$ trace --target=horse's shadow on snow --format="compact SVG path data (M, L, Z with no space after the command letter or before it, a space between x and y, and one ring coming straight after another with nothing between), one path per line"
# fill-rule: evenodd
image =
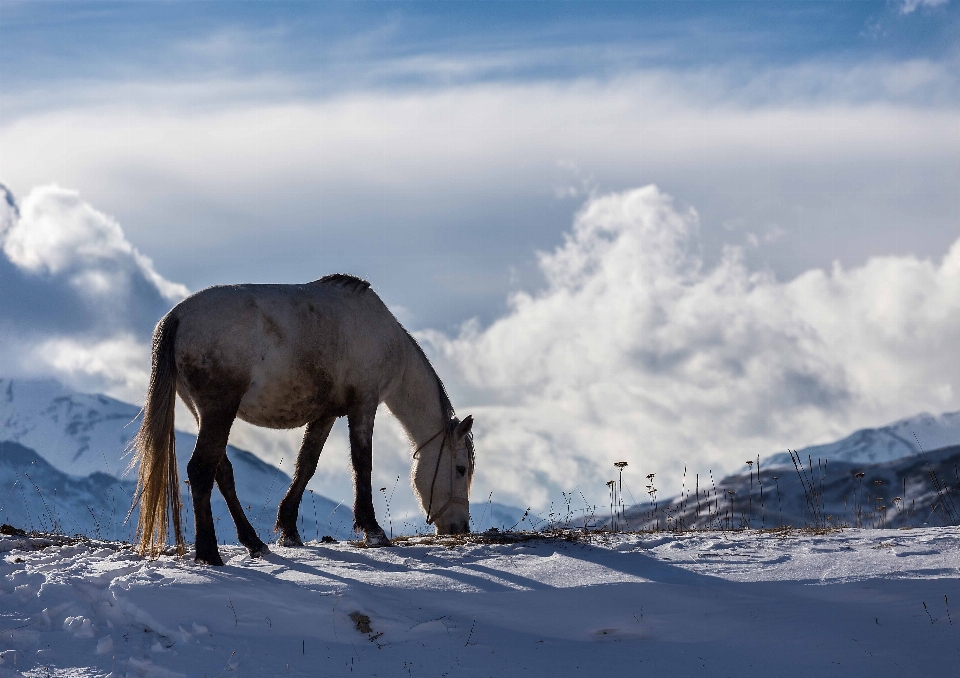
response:
M365 555L365 549L345 550L306 546L302 549L308 549L329 561L338 561L341 567L360 566L367 573L430 575L455 582L481 592L505 592L520 589L548 589L553 587L536 580L492 568L458 562L449 562L428 553L420 555L420 563L434 565L413 567L401 563L386 561ZM272 552L264 558L272 564L309 575L328 579L351 586L367 586L379 588L393 588L390 582L372 583L364 578L346 576L334 573L320 565L313 565ZM478 574L472 574L464 570L475 570Z
M699 573L636 550L623 552L586 544L544 540L533 545L525 544L512 550L491 552L485 549L460 554L457 558L448 559L419 548L401 547L390 548L406 560L415 559L419 565L413 566L394 560L385 560L367 554L365 549L333 549L320 546L305 546L296 550L312 558L317 557L337 567L325 568L322 563L313 564L302 560L295 554L270 553L263 559L272 565L351 587L395 588L395 581L371 582L369 577L380 573L394 575L407 573L418 576L429 575L457 583L462 592L510 592L591 586L568 581L560 585L543 581L532 576L496 567L491 562L498 558L521 553L546 559L555 555L586 562L598 567L650 583L696 586L728 586L736 584L722 577ZM273 579L277 574L242 568L249 577ZM359 577L342 572L336 573L334 569L356 570Z

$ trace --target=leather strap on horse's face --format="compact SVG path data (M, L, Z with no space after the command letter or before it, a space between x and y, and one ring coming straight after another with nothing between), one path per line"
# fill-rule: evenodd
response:
M434 524L435 520L448 510L452 504L460 504L469 507L469 500L453 496L453 491L455 484L455 463L451 461L451 474L450 496L445 504L434 513L432 511L434 491L439 469L440 462L449 432L449 427L446 427L419 446L414 455L415 458L423 448L443 433L440 450L438 451L437 460L431 485L427 511L426 524Z

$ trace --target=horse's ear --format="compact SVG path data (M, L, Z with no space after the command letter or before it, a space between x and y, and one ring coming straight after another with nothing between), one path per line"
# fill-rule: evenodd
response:
M461 421L456 428L455 435L457 440L461 439L470 433L473 423L472 415L469 415Z

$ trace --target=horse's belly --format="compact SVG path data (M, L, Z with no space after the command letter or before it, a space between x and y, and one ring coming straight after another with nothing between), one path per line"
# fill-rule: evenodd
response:
M296 428L316 420L329 412L331 404L328 384L317 383L312 380L302 381L283 379L261 381L255 379L241 401L238 413L239 418L254 425L271 428Z

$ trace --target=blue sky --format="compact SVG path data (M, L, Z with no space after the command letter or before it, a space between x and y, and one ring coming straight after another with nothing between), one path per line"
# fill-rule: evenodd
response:
M592 473L596 442L632 461L634 440L656 438L646 453L662 473L678 472L677 459L723 469L735 459L837 438L855 428L914 414L960 408L960 375L943 366L956 328L946 312L955 302L951 248L960 236L960 7L956 0L881 2L154 3L0 3L0 178L23 208L21 217L0 214L5 261L0 261L0 328L7 342L0 373L53 375L77 386L136 400L142 392L150 320L187 290L237 282L303 282L340 270L366 277L436 358L461 412L477 411L478 445L513 469L508 476L478 476L479 492L520 479L548 494ZM340 467L321 468L322 490L343 497L350 482ZM297 444L250 437L243 443L276 460ZM396 455L383 471L390 482L408 463L395 437Z
M167 75L176 67L178 76L207 75L211 68L237 75L289 73L321 75L332 90L345 85L328 76L346 56L359 71L369 64L430 54L454 56L501 55L511 52L553 51L545 62L505 64L479 77L534 79L606 74L639 67L697 67L709 63L736 61L758 67L820 58L837 59L944 57L956 50L957 13L944 5L904 14L902 4L890 2L618 2L556 3L545 2L355 3L269 2L85 3L59 5L7 2L3 9L5 77L12 84L69 78L122 78ZM250 38L246 49L218 53L211 42L207 58L187 58L177 47L211 41L230 33ZM382 84L409 85L416 81L384 78Z

